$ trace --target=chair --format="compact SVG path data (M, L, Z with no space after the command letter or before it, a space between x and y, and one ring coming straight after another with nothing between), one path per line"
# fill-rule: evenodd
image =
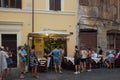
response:
M47 71L47 60L43 59L39 60L39 65L38 66L40 71Z

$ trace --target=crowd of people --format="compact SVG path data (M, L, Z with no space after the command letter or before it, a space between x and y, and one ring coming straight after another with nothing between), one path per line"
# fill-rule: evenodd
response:
M79 46L75 46L74 59L75 70L74 74L79 74L81 72L92 71L92 63L96 61L96 62L100 62L103 66L104 64L104 67L111 68L111 63L113 63L114 64L116 59L120 57L120 51L118 49L114 50L103 51L101 47L98 47L99 51L98 49L98 53L97 50L91 49L90 48L88 49L84 47L81 48L79 52L78 47ZM88 66L85 65L89 64L88 65Z
M93 59L98 58L100 58L103 63L104 60L104 64L105 63L107 67L110 67L109 62L114 59L119 57L120 53L119 50L103 52L102 48L100 46L99 48L99 52L96 51L98 50L90 49L90 48L88 49L84 47L82 47L79 51L78 46L75 46L74 56L74 60L75 70L74 74L78 74L82 72L91 71L92 71L92 65ZM44 49L44 57L46 58L47 62L47 69L48 69L52 66L49 64L52 64L51 61L53 61L53 63L55 71L55 72L62 73L62 69L61 65L62 61L64 58L64 49L60 46L61 47L54 46L56 47L52 50L48 47ZM6 77L6 75L10 75L11 74L13 61L12 58L12 53L7 46L5 49L2 45L0 48L0 64L3 64L1 65L0 66L0 80L2 80L2 77ZM24 47L25 46L19 46L18 49L19 61L20 77L21 79L25 78L26 69L25 69L28 64L27 64L28 59L28 55ZM36 53L35 46L33 46L35 45L31 46L29 53L29 65L31 68L31 75L36 78L39 78L37 71L39 63ZM87 62L88 64L88 69L87 66ZM107 56L104 56L105 55Z
M31 75L36 78L39 78L37 71L38 71L38 67L39 63L36 53L35 47L36 46L32 45L29 52L29 65L27 64L28 62L28 55L26 50L25 50L24 46L20 46L19 45L17 54L19 55L19 66L20 74L20 78L23 79L25 78L25 73L27 72L26 70L26 66L29 66L31 69ZM11 74L13 61L12 58L12 54L8 47L4 48L2 45L0 48L0 64L3 64L1 65L0 66L0 80L2 80L2 78L7 78L5 77ZM44 56L47 60L47 64L48 62L47 66L49 69L50 65L50 61L52 60L51 58L53 58L53 60L54 67L56 72L62 73L61 68L61 63L64 51L61 46L58 50L58 48L59 47L55 46L55 49L51 50L49 48L45 49L45 51L43 52L45 52Z

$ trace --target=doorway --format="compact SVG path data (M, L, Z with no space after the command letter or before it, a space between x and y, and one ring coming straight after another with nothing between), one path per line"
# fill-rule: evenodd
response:
M120 49L120 31L118 30L111 30L107 31L107 49Z
M8 48L10 49L12 53L13 65L12 67L17 67L17 35L15 34L2 34L1 36L2 42L2 46L6 47L10 47Z
M60 46L64 49L64 56L67 56L67 40L66 39L58 38L44 38L44 44L45 48L48 47L52 50L54 49L57 44L57 47L61 47Z
M96 49L97 47L97 30L91 29L81 29L79 34L80 40L80 45L79 43L80 47L81 49L82 47Z

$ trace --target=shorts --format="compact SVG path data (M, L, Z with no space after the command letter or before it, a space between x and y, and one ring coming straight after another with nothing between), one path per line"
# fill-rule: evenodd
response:
M93 62L90 56L88 59L87 57L87 62L90 63L92 63Z
M78 59L74 58L74 64L76 65L80 65L80 59Z
M61 63L59 58L53 58L54 65L61 65Z
M86 62L86 57L85 59L81 59L81 62Z
M6 58L7 64L12 64L13 62L12 58Z

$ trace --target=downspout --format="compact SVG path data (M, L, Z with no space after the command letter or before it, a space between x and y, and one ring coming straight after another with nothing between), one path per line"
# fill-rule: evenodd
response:
M34 32L34 0L32 0L32 32ZM32 45L34 45L34 37L32 37Z
M119 17L119 8L120 10L119 6L120 8L119 3L120 1L119 0L117 1L118 5L117 4L118 8L118 19Z

